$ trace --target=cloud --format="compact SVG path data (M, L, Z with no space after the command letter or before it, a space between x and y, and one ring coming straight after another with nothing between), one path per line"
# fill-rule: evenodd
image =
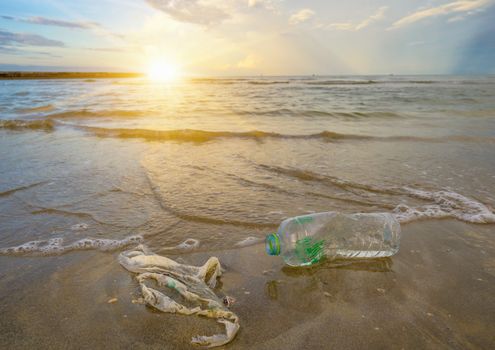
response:
M154 8L167 14L174 19L181 22L191 23L205 26L209 26L217 24L230 17L230 15L223 10L210 3L198 0L146 0L147 3Z
M385 18L385 13L388 8L387 6L382 6L373 14L367 18L360 22L356 24L350 22L338 23L332 23L326 26L327 28L336 30L347 31L358 31L367 27L371 24Z
M38 16L35 17L30 17L23 20L24 22L43 25L51 26L55 26L69 28L86 29L90 29L101 26L95 22L81 22L67 21L47 18Z
M430 17L435 17L444 15L448 15L454 13L469 13L475 11L479 11L488 4L493 3L493 0L465 0L461 1L456 1L435 7L433 7L426 9L420 10L404 17L393 23L389 29L393 29L403 27L410 24L417 22ZM461 19L460 16L456 16L454 21Z
M248 7L252 7L263 6L267 3L271 1L268 0L248 0Z
M49 26L54 26L67 28L82 29L92 29L96 27L100 27L101 25L95 22L86 22L68 21L48 18L39 16L34 16L25 18L3 15L0 17L7 20L12 20L25 23L35 24Z
M277 5L283 0L248 0L247 3L248 3L248 7L253 8L262 8L266 9L270 11L276 11L277 9Z
M23 33L16 33L3 30L0 30L0 46L18 45L31 46L54 47L65 47L65 44L63 42L46 38L40 35L35 34Z
M17 54L21 52L23 52L22 51L14 47L2 46L0 44L0 53L11 54Z
M96 34L100 36L105 37L112 39L125 40L125 36L121 34L112 32L108 30L102 25L99 23L91 21L70 21L48 18L39 16L25 17L17 17L5 15L1 15L0 17L7 20L11 20L24 23L35 24L39 25L60 27L74 29L91 30Z
M293 25L301 23L306 21L313 17L315 13L314 11L308 8L304 8L306 9L302 9L290 16L289 21L289 23Z
M17 55L32 58L48 57L57 58L61 58L62 56L54 54L50 52L40 51L26 50L22 50L16 47L8 47L0 46L0 53L10 55ZM27 55L31 55L32 56L27 56Z
M49 39L39 35L26 33L15 33L4 30L0 30L0 53L11 55L20 55L27 57L26 55L36 55L32 57L35 58L40 56L51 57L62 57L49 52L41 51L25 50L20 48L28 46L47 47L65 47L64 42Z

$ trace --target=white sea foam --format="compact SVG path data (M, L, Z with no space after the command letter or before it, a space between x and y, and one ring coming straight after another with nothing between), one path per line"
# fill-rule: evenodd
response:
M192 238L188 238L183 242L175 247L177 249L184 249L188 250L189 249L193 249L199 247L200 243L200 241Z
M175 246L169 247L164 247L160 249L164 250L191 250L199 247L200 245L200 241L196 239L192 238L187 239L181 243Z
M64 245L64 238L54 238L47 240L37 240L27 242L18 246L4 248L0 248L0 255L40 255L44 256L49 255L56 255L75 250L90 250L111 251L133 244L142 243L143 237L139 235L133 235L121 240L105 239L85 238L69 244Z
M72 225L70 229L74 231L86 230L88 227L89 226L85 223L78 223L80 224L76 224Z
M464 196L458 193L444 190L440 191L427 191L404 187L405 192L412 197L433 202L433 203L420 206L412 207L400 203L394 210L394 214L398 221L402 223L431 218L454 218L465 222L482 224L489 223L495 223L495 214L485 205L473 199Z

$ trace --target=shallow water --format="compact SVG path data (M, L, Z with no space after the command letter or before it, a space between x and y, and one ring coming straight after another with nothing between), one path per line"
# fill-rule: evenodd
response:
M116 248L142 239L154 248L173 247L190 238L199 241L199 249L225 249L248 237L260 237L277 226L282 219L302 213L335 210L347 212L391 211L404 223L419 219L451 217L473 223L493 223L495 172L495 77L435 77L375 76L371 77L303 77L196 79L160 84L138 79L103 80L22 80L2 81L0 88L2 158L0 192L2 230L0 245L2 254L33 253L58 253L73 249ZM86 237L116 241L80 241ZM7 250L32 241L40 241L20 248Z
M485 233L481 245L490 245L489 234L495 221L495 77L378 76L354 77L263 77L184 80L172 83L155 83L138 79L67 80L16 80L0 82L0 254L4 263L0 271L0 293L7 297L12 278L22 270L22 281L14 284L32 292L46 278L81 265L82 275L91 271L86 260L95 256L93 252L68 252L79 250L99 250L115 255L125 247L141 242L158 254L186 255L192 253L215 255L220 251L257 243L286 217L322 211L363 212L392 212L406 227L422 220L449 219ZM112 279L105 273L109 259L100 257L94 272L97 278ZM431 230L432 240L438 244L443 239L441 230ZM12 312L11 303L5 302L4 307ZM49 258L32 258L39 255L54 256Z

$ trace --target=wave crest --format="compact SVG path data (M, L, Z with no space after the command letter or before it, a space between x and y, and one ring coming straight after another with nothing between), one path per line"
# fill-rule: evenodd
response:
M54 129L55 123L50 120L45 119L43 120L0 120L0 129L15 130L41 130L50 131Z
M262 140L267 139L285 139L320 140L330 142L344 140L351 140L391 142L397 141L412 142L430 142L435 143L456 141L463 142L495 143L495 137L486 137L455 135L440 137L398 136L380 136L368 135L346 134L329 131L328 130L313 134L285 134L256 130L242 132L224 131L212 131L193 129L161 130L143 129L111 128L80 126L79 128L91 133L96 136L101 137L130 138L138 138L153 141L167 141L190 142L202 143L218 139L229 139L233 138L242 139Z
M143 237L139 235L134 235L121 240L85 238L64 246L64 238L54 238L47 240L37 240L27 242L18 246L4 248L0 248L0 255L22 255L39 256L58 255L75 250L88 250L111 251L133 244L142 243Z
M425 219L429 219L454 218L464 222L480 224L491 224L495 223L495 214L484 204L475 200L464 196L458 193L444 190L440 191L427 191L405 187L402 188L409 196L434 203L421 206L411 207L404 204L399 204L394 210L394 214L398 221L402 223Z
M46 119L89 119L110 117L115 118L132 118L146 116L154 112L151 110L121 110L117 109L113 110L103 110L93 111L85 109L81 109L79 110L70 110L63 112L50 114L46 115Z
M21 113L27 114L31 113L42 112L48 112L53 110L54 108L55 107L51 104L46 104L48 105L44 105L31 108L26 108L18 110Z

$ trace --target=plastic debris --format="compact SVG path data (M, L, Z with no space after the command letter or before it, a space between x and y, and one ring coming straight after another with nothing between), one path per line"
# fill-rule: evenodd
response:
M223 298L223 302L226 307L230 308L236 301L236 299L232 297L228 296L226 296Z
M226 334L218 334L211 336L196 336L191 339L193 344L211 347L219 346L229 343L236 335L240 327L237 315L230 311L211 289L215 287L217 278L222 274L219 260L215 257L211 257L203 266L199 267L177 263L173 260L153 253L144 246L140 245L133 250L125 251L119 255L119 263L128 270L138 274L137 277L145 303L163 312L175 313L187 315L198 315L216 319L220 323L225 324ZM145 284L149 280L154 280L159 287L166 287L159 291ZM173 299L179 295L187 301L190 306L186 306Z

